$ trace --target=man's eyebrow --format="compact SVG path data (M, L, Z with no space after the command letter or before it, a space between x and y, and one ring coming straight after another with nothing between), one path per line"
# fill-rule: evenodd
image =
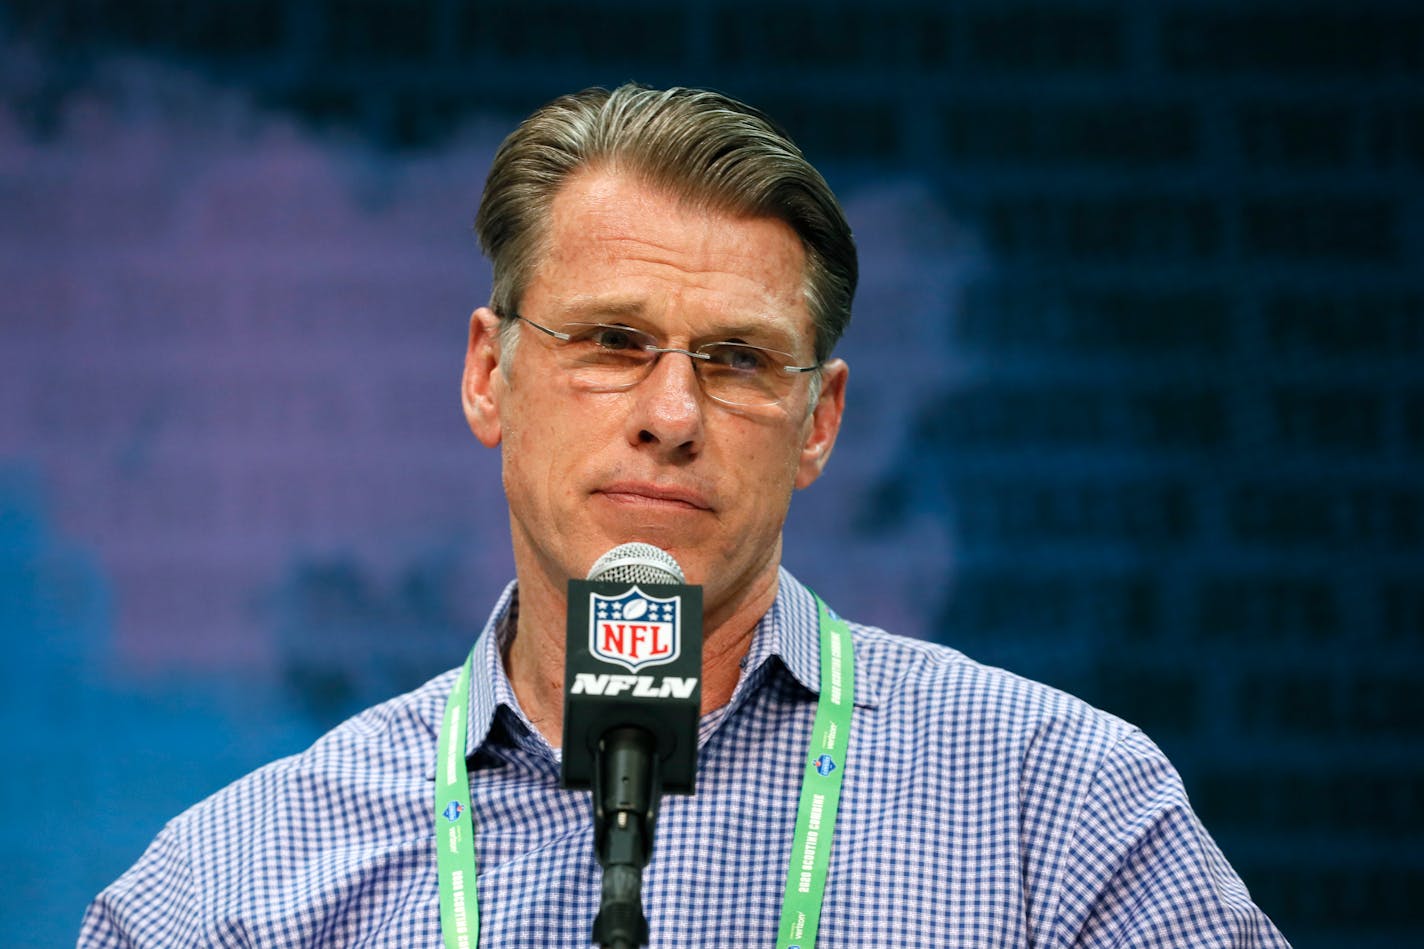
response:
M592 298L576 298L556 307L562 315L575 319L596 322L603 322L611 318L642 316L645 307L641 301Z
M696 339L703 342L742 339L787 352L795 345L796 333L781 320L774 318L758 319L736 315L734 322L718 323L697 332ZM643 321L647 309L641 300L610 298L583 297L562 302L556 306L556 312L567 321L604 323L625 319ZM651 331L664 328L644 325L639 328Z
M763 342L773 342L789 346L792 338L781 325L775 322L748 322L734 324L719 324L711 332L704 334L708 339L727 340L746 338Z

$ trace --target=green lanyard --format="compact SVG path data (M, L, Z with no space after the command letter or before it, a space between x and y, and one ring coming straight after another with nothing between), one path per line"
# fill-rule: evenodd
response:
M478 945L479 927L473 821L471 813L468 774L465 756L467 716L466 711L474 653L473 648L449 696L439 737L435 800L434 804L441 921L446 949L469 949Z
M776 949L811 949L815 944L844 769L845 746L849 736L854 694L853 653L848 624L832 614L818 597L820 647L820 692L799 802ZM473 649L458 677L447 703L438 743L437 777L434 803L441 920L445 949L470 949L478 944L479 931L474 834L470 805L468 773L464 756L469 688L474 656Z
M853 653L848 624L836 615L818 598L820 642L820 692L799 802L776 945L778 949L812 949L816 940L845 763L845 750L850 734L854 690Z

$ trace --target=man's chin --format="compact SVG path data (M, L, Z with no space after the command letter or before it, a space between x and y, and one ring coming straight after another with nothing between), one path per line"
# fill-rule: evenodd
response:
M684 534L671 530L659 530L640 528L622 531L608 535L607 546L595 556L600 556L608 551L624 544L633 543L643 543L652 545L670 554L686 572L689 562L697 559L698 546L695 542L689 541Z
M604 552L625 543L648 543L670 553L686 569L681 554L695 560L699 550L706 548L711 539L707 525L698 522L704 519L698 513L675 516L610 518L605 521L600 535L607 545L594 556L601 556Z

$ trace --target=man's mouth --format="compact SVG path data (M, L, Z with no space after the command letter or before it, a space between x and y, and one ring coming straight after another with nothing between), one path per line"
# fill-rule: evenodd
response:
M594 491L616 503L626 503L632 505L648 505L707 511L712 510L712 505L702 493L692 488L646 482L613 482Z

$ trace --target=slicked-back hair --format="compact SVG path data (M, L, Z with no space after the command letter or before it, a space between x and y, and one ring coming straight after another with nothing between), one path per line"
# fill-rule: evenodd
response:
M552 201L571 176L584 170L607 169L628 174L669 191L695 207L739 215L770 217L785 221L800 238L806 255L806 297L815 330L816 362L827 359L849 321L858 272L856 250L843 211L827 183L786 134L759 111L719 93L686 88L657 90L631 84L612 90L594 88L558 98L536 111L505 139L494 158L475 223L478 238L494 269L491 308L509 323L544 252Z

